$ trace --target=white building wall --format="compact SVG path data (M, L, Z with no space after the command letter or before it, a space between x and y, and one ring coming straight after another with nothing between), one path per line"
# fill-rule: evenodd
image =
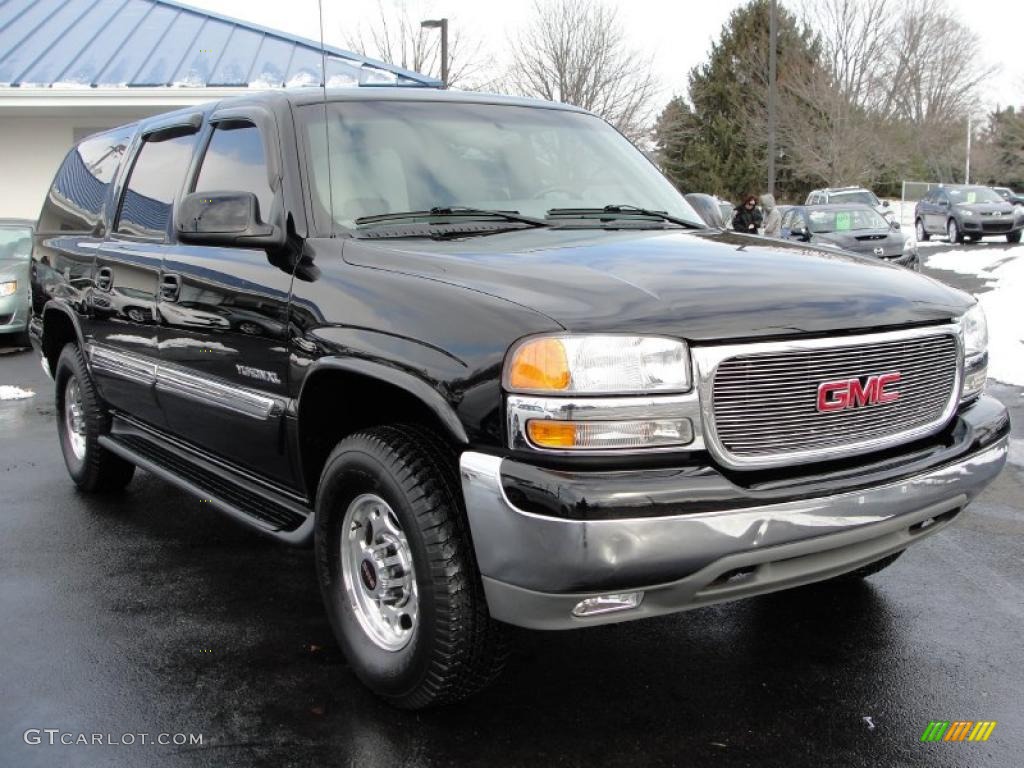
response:
M55 174L73 141L73 122L65 117L14 117L0 116L0 217L37 219L44 198Z

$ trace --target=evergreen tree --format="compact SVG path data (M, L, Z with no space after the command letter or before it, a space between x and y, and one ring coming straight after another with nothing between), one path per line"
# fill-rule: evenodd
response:
M766 138L770 0L754 0L734 11L724 26L719 40L713 44L709 59L689 73L689 103L678 97L665 108L657 122L655 136L663 169L681 190L711 192L733 200L766 188ZM777 74L781 93L787 77L802 77L819 65L816 40L787 10L778 6ZM776 146L781 155L776 184L781 197L791 196L806 190L809 181L795 177L785 161L786 154L801 151L799 147Z

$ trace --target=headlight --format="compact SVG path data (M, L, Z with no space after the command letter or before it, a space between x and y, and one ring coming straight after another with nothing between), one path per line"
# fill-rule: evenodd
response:
M685 342L671 338L610 335L578 336L565 335L528 338L515 345L507 358L504 375L504 386L509 392L538 394L641 394L688 391L691 385L689 353Z
M6 297L15 294L17 289L17 281L9 281L0 283L0 297Z
M965 355L964 368L964 378L961 396L962 401L976 398L984 388L987 376L987 348L988 338L986 317L980 304L976 304L962 316L960 323Z
M980 304L976 303L963 315L961 319L965 356L969 358L987 351L988 338L986 317Z
M966 216L973 216L975 215L974 211L967 209L961 209L961 213Z

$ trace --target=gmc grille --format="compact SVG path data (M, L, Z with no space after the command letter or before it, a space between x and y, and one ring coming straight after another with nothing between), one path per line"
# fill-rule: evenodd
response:
M795 464L833 456L879 449L938 431L952 413L959 390L960 355L957 337L945 331L937 335L933 330L930 335L881 342L844 345L839 339L834 347L733 355L719 363L712 382L711 431L723 459L737 466L777 465L792 457ZM824 383L856 380L864 385L871 377L898 371L900 382L891 388L900 394L894 402L862 404L831 412L818 411L818 388Z

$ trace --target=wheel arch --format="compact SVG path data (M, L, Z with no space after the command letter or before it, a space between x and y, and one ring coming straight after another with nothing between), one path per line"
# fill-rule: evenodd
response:
M431 428L453 446L467 445L469 441L465 428L453 409L441 394L426 381L410 373L378 362L363 359L330 357L319 359L305 375L296 405L296 439L302 477L311 502L315 499L322 470L331 451L341 439L361 429L384 424L411 423Z
M40 347L52 377L55 373L57 364L61 351L68 342L76 342L85 354L84 337L78 319L68 307L51 300L43 309L40 340Z

